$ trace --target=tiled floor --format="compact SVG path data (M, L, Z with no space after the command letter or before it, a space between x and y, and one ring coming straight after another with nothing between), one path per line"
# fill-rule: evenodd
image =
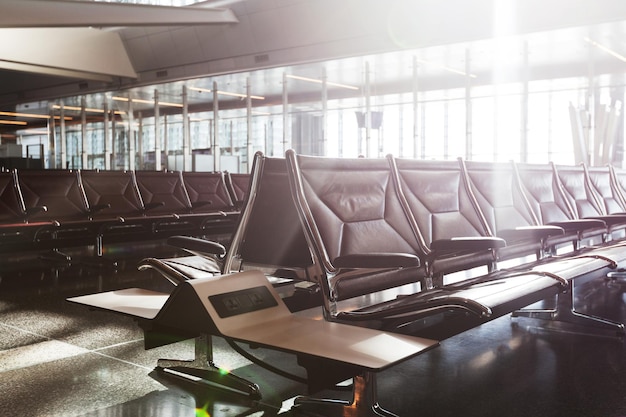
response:
M306 386L274 374L251 363L236 353L221 339L215 337L215 362L258 384L263 396L260 402L241 398L206 388L195 388L159 374L154 369L158 358L188 359L194 356L193 341L185 341L146 351L143 347L143 332L132 319L111 313L95 311L64 301L69 297L121 288L138 287L168 291L170 284L153 273L135 271L136 258L126 257L119 269L71 266L59 270L25 256L0 265L0 414L7 417L46 416L209 416L213 417L290 415L287 411L294 396L306 393ZM439 347L378 374L378 389L381 406L401 416L554 416L615 417L626 416L626 347L621 339L580 334L570 327L554 331L533 320L506 316L443 341ZM579 304L589 306L590 313L626 322L626 287L599 281L578 291ZM306 375L289 354L243 347L274 365L300 376ZM347 398L349 391L319 393L326 397ZM149 254L157 253L159 248L147 248Z

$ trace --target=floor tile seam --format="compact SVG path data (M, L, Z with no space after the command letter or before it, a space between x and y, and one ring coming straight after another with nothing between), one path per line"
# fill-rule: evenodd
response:
M106 354L100 351L107 349L141 341L144 339L136 339L115 344L101 347L94 349L85 348L69 342L57 339L15 326L2 323L0 323L0 326L23 332L46 340L47 341L55 341L69 345L83 351L83 353L74 356L77 356L85 355L90 353L94 354L138 367L149 370L153 368L148 367Z
M89 354L90 353L104 357L122 363L129 365L149 371L150 371L155 367L150 367L139 364L126 360L110 355L109 355L99 351L105 348L100 348L93 350L89 350ZM116 345L112 345L115 346L120 345L122 344L118 344Z

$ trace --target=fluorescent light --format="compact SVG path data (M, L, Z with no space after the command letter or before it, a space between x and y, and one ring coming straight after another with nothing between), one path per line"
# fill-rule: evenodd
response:
M319 79L305 77L287 74L286 77L293 79L304 81L321 84L323 83L323 81ZM343 84L326 81L327 86L328 85L354 90L359 90L359 87Z
M605 52L622 61L622 62L626 62L626 57L620 54L606 46L590 39L591 38L585 37L584 40L590 44Z
M0 116L19 117L28 118L32 118L49 119L52 117L49 115L40 114L26 113L22 113L10 112L0 111ZM72 120L72 117L66 116L63 118L66 120ZM59 120L61 116L54 116L54 119Z
M439 67L439 68L447 71L450 72L471 78L477 78L476 74L467 73L463 71L431 62L423 60L417 59L416 61L422 64L424 64Z
M147 104L154 104L154 101L142 99L134 99L136 98L131 99L124 97L115 96L111 99L118 101L122 101L127 102L132 100L132 102ZM180 107L182 108L183 106L182 104L167 102L163 102L159 101L158 104L163 106Z
M50 116L48 115L39 114L21 113L10 112L0 111L0 116L24 117L27 118L39 118L50 119Z
M217 94L225 95L235 97L241 98L245 98L249 97L246 94L236 93L219 90L217 90ZM213 90L203 88L195 87L187 87L191 90L202 92L211 93L212 91ZM250 95L251 99L264 100L265 98L266 97L254 95Z
M64 110L77 111L82 111L82 108L77 106L68 106L64 105L63 108ZM85 108L86 113L87 112L94 113L104 113L104 109L92 108ZM59 105L52 105L53 109L59 109L62 107ZM125 114L125 112L121 111L114 111L115 114ZM65 116L65 119L70 120L73 118ZM57 119L60 117L56 116L54 117Z
M231 96L241 98L247 98L247 95L245 94L235 93L218 90L217 93L223 95ZM250 95L250 98L254 99L263 100L266 98L261 96Z
M20 132L23 134L32 135L47 135L48 133L48 131L47 130L39 129L26 129Z
M27 122L23 121L11 120L0 120L0 124L11 125L27 125Z

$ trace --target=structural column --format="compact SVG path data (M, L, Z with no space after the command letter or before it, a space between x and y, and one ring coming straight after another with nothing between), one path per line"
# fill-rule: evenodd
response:
M138 155L139 169L145 169L144 147L143 142L143 117L142 112L138 112L137 135L137 149Z
M108 101L105 99L103 103L103 122L104 144L103 154L104 160L104 164L105 170L111 170L111 133L109 130L109 116Z
M472 111L471 88L471 77L467 76L466 79L465 100L466 116L466 159L472 159ZM466 64L465 73L469 75L471 72L471 65L470 61L471 57L469 49L466 49L465 53L466 57Z
M117 127L117 123L114 110L112 110L111 113L111 165L111 169L115 169L117 166L117 152L116 148L117 142L117 137L116 133Z
M371 128L371 96L370 75L369 62L365 62L365 116L364 120L365 126L365 152L362 154L367 157L370 156Z
M220 162L220 157L219 134L219 108L218 89L217 82L213 81L213 117L214 121L213 126L213 139L212 150L214 161L214 171L221 171Z
M56 130L54 112L52 108L50 110L50 116L48 120L48 159L48 169L55 169L57 164L56 157Z
M322 69L322 116L320 145L319 150L319 155L323 156L326 155L327 149L327 131L328 109L328 95L327 72L324 66Z
M182 95L183 103L182 115L183 119L183 142L182 146L183 156L183 171L192 171L191 150L191 145L190 130L188 108L188 95L186 86L183 86L183 91Z
M521 111L520 154L520 162L527 162L529 149L528 142L528 117L529 95L529 55L528 42L525 40L524 45L523 81L522 81L523 85Z
M169 150L168 152L169 147L168 140L169 142L168 129L168 119L167 115L164 115L164 127L163 132L164 130L163 141L163 152L165 156L165 165L164 169L169 169Z
M247 77L246 82L246 99L247 115L246 122L247 120L246 149L246 172L251 172L252 164L252 124L252 105L251 90L250 79L251 78ZM232 154L232 147L231 152Z
M283 91L282 95L283 115L283 138L282 142L283 146L282 153L285 154L286 150L290 148L289 139L290 135L289 128L289 122L288 99L288 81L287 74L283 72Z
M154 149L155 157L155 170L160 172L161 168L161 137L160 120L160 116L159 95L158 90L154 89L154 135L155 145Z
M67 168L67 145L66 141L65 120L65 113L64 104L62 101L60 104L60 149L61 147L60 154L60 162L61 166L59 168L63 169Z
M131 98L129 98L128 105L128 135L127 135L129 154L128 156L129 160L128 169L132 170L136 169L135 165L136 151L135 137L134 120L133 103Z
M87 169L89 164L88 163L88 150L87 131L86 108L86 100L84 96L81 99L81 169Z
M413 60L413 144L414 148L413 150L413 154L415 158L420 158L420 151L419 153L420 145L419 124L418 122L420 117L418 100L420 99L418 94L419 88L419 70L417 58L414 55ZM400 153L402 156L402 147Z

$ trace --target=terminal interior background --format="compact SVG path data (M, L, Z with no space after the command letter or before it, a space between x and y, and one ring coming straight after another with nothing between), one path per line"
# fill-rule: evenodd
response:
M403 157L440 160L461 157L469 160L624 166L624 115L626 55L626 5L622 1L510 0L262 0L73 2L52 0L8 0L0 6L0 31L6 40L0 48L0 156L6 168L220 171L249 172L254 152L281 157L288 148L304 154L349 157ZM134 285L167 290L159 276L136 272L136 258L171 253L163 244L114 248L120 267L115 271L79 265L56 266L21 255L2 260L0 276L0 327L6 336L0 343L0 404L5 415L91 416L286 415L289 402L303 387L257 369L225 348L217 351L217 359L258 379L269 397L260 407L195 393L152 375L157 357L192 355L193 345L184 342L144 352L140 331L130 319L67 306L66 297ZM626 416L626 356L621 341L567 333L554 337L502 318L452 338L439 348L380 376L380 401L401 415ZM622 287L614 287L594 305L625 319ZM197 22L183 11L188 6L201 8L211 23ZM256 352L295 368L274 352ZM76 9L79 2L111 9Z
M19 23L21 8L5 17L5 37L16 39L15 48L5 47L0 96L2 143L25 156L41 158L45 168L120 169L249 170L250 155L259 150L280 157L289 147L308 154L339 156L393 156L438 159L464 157L470 160L573 163L583 161L602 164L608 158L621 165L623 144L624 54L622 43L624 28L622 4L608 0L592 7L585 2L453 1L346 1L338 5L330 1L253 1L201 2L201 7L222 7L231 12L226 23L168 26L174 15L170 11L152 26L137 15L135 26L97 28L99 22L88 22L89 27L45 27L81 24L70 22L49 22ZM55 1L44 1L41 6L54 7Z

